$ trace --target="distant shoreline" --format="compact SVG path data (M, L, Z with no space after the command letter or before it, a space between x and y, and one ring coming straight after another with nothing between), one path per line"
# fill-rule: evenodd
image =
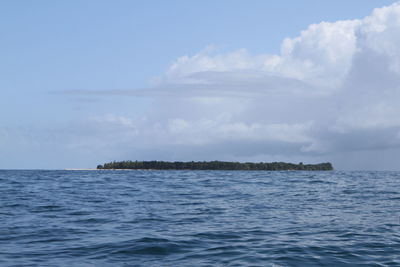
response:
M157 170L155 169L103 169L87 168L67 168L62 170L69 171L95 171L112 170Z
M334 169L330 162L315 164L304 164L301 162L298 164L282 162L273 162L269 163L259 162L260 163L247 162L243 163L239 162L215 161L204 161L198 162L192 161L188 162L174 161L176 162L158 161L116 161L97 166L97 170L224 170L255 171L259 170L260 171L330 171Z
M63 170L68 171L78 171L89 170L87 171L92 170L96 170L98 169L90 168L66 168Z

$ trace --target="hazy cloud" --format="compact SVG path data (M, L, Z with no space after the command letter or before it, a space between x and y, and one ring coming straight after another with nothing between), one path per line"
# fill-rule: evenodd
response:
M150 97L154 102L145 116L133 118L110 115L91 118L90 122L100 127L97 135L102 139L107 128L118 129L117 138L110 138L108 145L113 149L120 149L120 155L135 158L180 159L267 159L303 158L320 161L347 157L350 162L359 151L384 151L390 149L390 155L400 155L400 3L376 9L365 19L321 23L311 25L297 37L283 40L280 55L253 55L244 49L220 54L217 49L209 48L194 55L180 57L171 64L164 74L157 78L153 88L127 91L69 91L74 94L117 95L143 97ZM357 159L357 166L362 166L362 160ZM345 159L338 161L346 168ZM372 161L370 152L366 162Z

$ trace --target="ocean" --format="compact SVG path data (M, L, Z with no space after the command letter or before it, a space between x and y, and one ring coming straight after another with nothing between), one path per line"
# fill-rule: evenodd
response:
M122 171L2 170L0 174L0 266L144 266L301 266L400 266L400 172L334 171L319 172L285 171L270 172L266 171Z

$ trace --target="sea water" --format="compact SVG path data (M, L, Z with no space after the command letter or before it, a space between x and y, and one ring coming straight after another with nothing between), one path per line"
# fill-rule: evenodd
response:
M0 174L0 266L232 266L400 266L400 172L344 172L338 171L312 172L222 171L90 171L2 170Z

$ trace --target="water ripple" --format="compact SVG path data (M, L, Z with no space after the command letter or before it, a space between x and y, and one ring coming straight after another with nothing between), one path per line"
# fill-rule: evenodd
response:
M0 266L217 266L400 266L400 193L396 190L400 185L400 172L292 172L198 171L0 171Z

